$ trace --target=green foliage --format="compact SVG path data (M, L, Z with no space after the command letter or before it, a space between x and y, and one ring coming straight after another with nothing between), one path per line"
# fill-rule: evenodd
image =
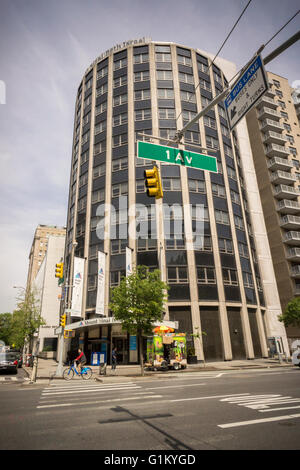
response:
M286 327L291 326L295 326L300 327L300 297L296 297L290 301L287 306L283 314L278 317L279 321L283 322L285 326Z
M23 348L24 344L32 340L34 333L38 331L39 327L45 323L40 314L40 307L37 298L37 293L32 289L23 292L17 299L18 300L17 309L13 312L11 320L10 337L10 344L14 344L17 349Z
M155 270L150 272L146 266L138 266L136 270L129 276L121 280L120 285L112 290L112 300L110 307L115 318L121 321L123 329L132 334L142 332L149 335L152 331L154 322L162 320L164 308L164 303L167 299L166 294L168 287L160 278L160 270Z
M164 302L168 299L166 294L168 287L160 278L160 270L151 271L145 266L138 266L131 275L122 279L119 286L114 288L111 293L112 300L110 307L114 317L122 323L122 328L132 334L137 334L139 339L140 360L142 376L144 375L143 358L143 349L142 334L151 334L155 322L163 320Z
M6 346L10 344L10 336L11 328L12 314L10 313L4 313L0 314L0 340L4 342Z

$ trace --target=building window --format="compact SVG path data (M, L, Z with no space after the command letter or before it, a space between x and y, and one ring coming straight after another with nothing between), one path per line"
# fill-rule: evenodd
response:
M228 128L222 124L221 125L221 131L223 135L229 138L230 138L230 133Z
M134 80L135 82L146 81L150 80L150 72L148 71L142 71L140 72L135 72L134 75Z
M107 93L108 89L108 88L107 84L105 84L101 85L98 89L97 87L96 93L97 98L98 97L103 95L103 94Z
M219 144L218 139L210 136L206 136L206 144L207 148L214 149L219 149Z
M125 270L120 270L122 271L114 271L110 272L110 286L113 287L118 286L120 283L122 278L126 276Z
M224 153L228 156L232 158L233 158L233 152L231 147L226 144L224 144Z
M178 55L177 58L178 64L184 65L186 66L190 66L190 67L192 66L192 62L191 58L184 56Z
M146 90L138 90L134 92L134 100L137 101L143 100L150 99L151 95L150 94L150 90L148 89L144 89Z
M83 133L81 144L83 145L88 142L90 136L90 132L89 131L87 132L84 134Z
M144 193L146 190L145 184L145 180L143 179L140 179L136 180L136 193Z
M152 251L157 250L157 240L155 239L148 238L146 239L138 238L137 243L137 251L139 252L148 251Z
M197 132L186 131L184 135L185 144L186 143L191 143L200 144L200 134Z
M137 64L149 62L149 57L148 53L142 53L140 54L134 55L134 64Z
M79 187L81 187L85 185L86 183L87 185L88 177L88 173L84 173L86 174L81 175L79 179Z
M117 70L123 68L127 66L127 58L125 58L115 61L113 66L114 70Z
M208 66L200 62L197 63L198 67L198 70L201 72L207 73L208 71Z
M297 155L297 149L292 147L289 147L289 150L292 155Z
M100 122L101 123L95 125L95 135L96 135L106 130L106 121L104 121Z
M223 268L222 270L224 286L225 285L237 286L238 285L237 272L236 270L232 269Z
M280 111L280 115L285 119L288 119L288 114L286 112Z
M113 127L119 126L120 125L127 124L128 120L128 116L127 111L126 113L122 113L115 116L113 116Z
M127 75L124 75L120 77L114 79L113 83L113 87L116 88L127 84Z
M174 129L161 129L159 130L160 136L161 137L166 139L170 139L170 140L174 139L176 130Z
M205 181L203 180L188 179L188 187L190 192L201 193L205 193L206 191Z
M210 221L209 220L209 215L208 208L207 208L202 205L191 205L191 216L192 220Z
M181 183L180 178L162 178L162 183L164 192L165 191L180 191L181 189Z
M112 172L114 172L126 169L128 168L128 159L127 157L123 157L112 161Z
M135 111L135 121L151 120L150 119L152 118L151 109L145 109L141 110Z
M227 172L228 178L230 178L234 180L238 180L237 179L236 171L232 168L228 166L227 168Z
M122 95L115 96L113 99L113 106L118 106L124 104L126 104L128 100L128 98L127 94L120 94Z
M187 284L188 282L188 271L186 266L181 266L179 267L168 267L167 271L168 273L168 282L171 283L183 283Z
M285 129L286 130L290 132L291 130L291 126L289 124L285 123L283 123L283 125Z
M127 133L125 133L113 137L113 148L114 148L127 144L128 140L128 136Z
M252 288L254 287L253 278L252 274L246 272L242 272L243 276L244 287Z
M276 87L280 87L280 82L274 79L273 78L273 83Z
M118 254L125 253L126 249L126 248L128 245L128 241L125 239L120 239L116 240L111 240L111 254Z
M226 194L225 187L217 184L212 183L211 188L212 186L212 191L213 195L218 196L216 197L226 198Z
M199 80L201 87L202 88L208 91L211 91L211 85L209 81L208 83L208 81L201 78Z
M173 75L172 71L157 70L156 74L157 80L173 80Z
M94 155L96 155L105 151L106 149L106 143L105 141L94 145Z
M238 244L238 248L240 256L242 257L249 258L249 253L248 246L246 244L239 242Z
M197 280L198 284L215 284L216 282L215 268L198 266L197 269Z
M215 213L216 223L220 223L223 224L228 225L230 224L229 219L229 214L227 212L219 210L215 210Z
M159 118L160 119L175 119L176 117L175 113L175 109L165 108L159 108L158 112Z
M218 242L219 244L219 251L222 253L232 254L233 252L233 245L231 240L229 239L223 238L219 238Z
M184 101L192 103L196 103L196 98L195 93L193 93L186 91L181 90L180 93L181 102L182 101Z
M193 75L185 73L179 72L179 81L185 83L191 84L194 85L194 79Z
M103 202L105 199L105 190L103 189L104 190L99 190L92 192L92 204L99 202Z
M197 234L197 246L194 248L198 251L207 251L211 252L212 250L212 243L211 236L205 235L200 238L201 241L199 241L199 237Z
M275 90L276 95L282 98L283 96L283 94L280 90L276 89Z
M241 201L240 203L240 197L238 193L232 190L230 191L232 202L240 205Z
M245 230L244 223L243 219L240 217L236 215L234 215L234 219L235 225L236 228L241 230Z
M213 128L211 129L215 129L217 128L216 121L215 119L207 116L204 116L204 124L208 127Z
M173 99L174 97L174 90L170 89L165 89L159 88L157 91L157 95L158 99Z
M98 71L97 74L97 80L101 78L102 78L108 74L108 68L106 65L105 67Z
M112 185L112 197L118 197L122 195L127 195L128 193L128 184L129 183L125 182L123 183Z
M211 100L209 98L202 96L201 97L201 104L202 108L205 108L210 104Z
M195 117L197 113L195 112L184 110L182 112L182 116L183 122L184 124L190 121ZM175 115L175 112L174 113ZM174 117L175 119L175 116Z
M166 241L166 249L169 250L178 250L185 249L185 242L184 238L176 238L174 235L174 238L167 238Z
M106 111L107 109L107 102L104 102L100 104L101 105L96 106L95 111L95 115L97 116L102 113Z
M106 165L104 162L103 164L99 165L94 168L93 169L93 178L96 178L105 175Z
M78 211L84 210L86 208L86 204L87 200L86 196L82 198L78 201Z
M172 61L170 53L162 52L156 52L155 56L156 60L156 62L170 62Z
M225 119L227 119L226 112L220 105L218 105L219 115Z

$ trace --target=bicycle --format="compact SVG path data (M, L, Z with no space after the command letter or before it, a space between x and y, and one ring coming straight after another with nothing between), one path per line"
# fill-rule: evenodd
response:
M64 370L63 374L63 378L66 380L71 380L74 376L74 374L78 375L82 377L82 379L87 380L91 378L92 376L92 369L89 367L85 367L87 366L82 367L81 372L77 372L79 371L76 369L75 363L73 363L69 368Z

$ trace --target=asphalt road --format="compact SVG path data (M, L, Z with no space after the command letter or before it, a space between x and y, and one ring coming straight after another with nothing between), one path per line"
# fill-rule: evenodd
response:
M0 384L0 449L32 449L147 450L187 451L200 450L264 450L295 450L300 448L300 368L278 369L270 369L179 374L169 378L138 380L130 382L107 384L93 381L85 382L79 379L68 382L55 380L52 384L23 385L16 383Z

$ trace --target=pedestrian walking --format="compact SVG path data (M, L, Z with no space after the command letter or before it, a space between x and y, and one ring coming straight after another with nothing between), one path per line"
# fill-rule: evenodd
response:
M112 371L116 371L117 359L117 349L114 347L112 351Z

